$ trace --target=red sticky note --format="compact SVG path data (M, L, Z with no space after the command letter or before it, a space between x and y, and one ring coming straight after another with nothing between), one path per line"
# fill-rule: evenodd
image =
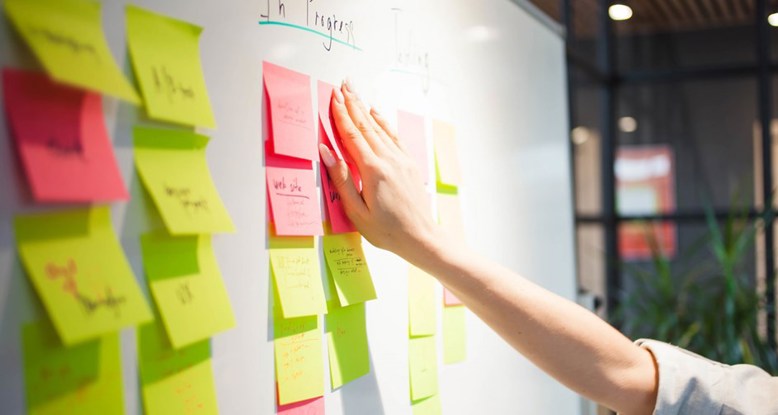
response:
M305 400L284 405L277 405L277 415L324 415L325 411L325 407L324 396L314 398ZM278 389L276 383L276 402L278 402Z
M267 188L271 209L271 213L277 235L284 236L292 236L323 235L322 219L317 194L315 175L313 170L269 166L266 168Z
M398 137L405 147L409 154L416 163L425 184L429 182L428 161L428 154L424 119L422 116L403 111L398 111Z
M314 126L314 117L312 109L312 97L309 76L263 61L263 74L265 89L268 100L268 118L270 122L269 128L272 153L279 155L310 160L318 160L318 152Z
M452 292L446 288L445 287L443 288L444 292L444 305L447 306L456 306L461 305L463 304L461 300Z
M54 83L43 73L10 69L3 69L4 103L12 135L34 199L39 202L102 202L128 199L128 194L119 172L111 144L104 124L101 97L97 94Z

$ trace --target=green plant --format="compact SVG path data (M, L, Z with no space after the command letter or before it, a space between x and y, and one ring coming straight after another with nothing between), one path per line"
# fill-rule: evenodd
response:
M729 364L745 363L757 365L774 375L778 373L778 358L759 334L758 316L764 305L754 286L754 279L743 269L744 261L754 241L759 222L749 222L746 209L733 210L722 223L717 220L711 208L706 208L706 233L671 261L663 255L651 226L646 226L646 235L652 254L650 266L642 267L629 263L623 264L631 280L632 289L624 293L622 304L615 314L615 321L627 335L633 338L652 338L674 344L714 360ZM714 260L698 262L699 252L706 247L713 255Z

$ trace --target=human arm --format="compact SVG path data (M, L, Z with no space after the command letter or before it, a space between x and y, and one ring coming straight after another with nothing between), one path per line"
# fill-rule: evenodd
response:
M340 193L346 212L359 231L374 245L394 252L437 278L511 345L542 369L573 390L624 414L650 414L656 401L657 372L651 352L637 346L589 311L532 283L511 271L483 257L448 237L435 223L429 213L426 194L417 170L383 118L374 111L368 111L345 85L334 93L331 108L334 120L347 150L357 164L363 184L363 192L359 193L351 180L345 162L336 160L326 148L321 148L322 158L333 182Z

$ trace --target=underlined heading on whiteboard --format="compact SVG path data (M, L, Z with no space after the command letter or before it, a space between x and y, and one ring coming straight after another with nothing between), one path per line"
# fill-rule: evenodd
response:
M363 51L356 45L354 33L354 21L347 18L338 17L336 13L328 11L324 12L313 8L310 1L305 1L303 7L297 2L282 0L266 0L266 10L260 14L259 25L275 25L300 30L321 36L327 39L321 43L325 50L330 51L334 42L358 51Z

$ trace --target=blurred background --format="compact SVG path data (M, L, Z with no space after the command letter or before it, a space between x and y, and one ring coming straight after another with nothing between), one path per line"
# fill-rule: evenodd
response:
M778 375L776 360L776 226L774 217L778 176L778 0L531 0L536 7L566 28L569 102L576 209L578 283L580 300L633 338L650 337L681 345L710 358L730 363L749 362Z

